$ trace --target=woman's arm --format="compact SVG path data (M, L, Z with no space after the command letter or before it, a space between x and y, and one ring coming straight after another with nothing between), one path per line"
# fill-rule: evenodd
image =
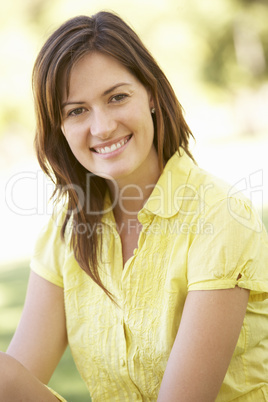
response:
M67 345L67 339L65 315L64 304L63 289L45 280L31 271L25 303L21 319L17 329L8 349L6 352L17 360L42 382L46 384L49 380L55 369Z
M246 311L250 291L236 287L233 289L189 292L185 304L181 323L166 367L157 402L197 402L206 402L215 401L227 370L239 336Z

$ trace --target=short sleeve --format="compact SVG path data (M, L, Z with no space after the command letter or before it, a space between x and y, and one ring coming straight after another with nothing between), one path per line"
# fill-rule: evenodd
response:
M61 237L61 230L64 217L64 210L59 213L54 213L49 220L47 224L41 231L37 239L30 264L31 270L50 282L58 286L63 287L63 279L62 270L65 258L65 248L66 250L65 241Z
M268 239L266 230L257 213L251 206L249 201L240 198L230 197L218 202L213 206L208 208L198 219L200 220L199 225L203 230L192 236L191 243L188 255L188 290L196 290L225 289L237 286L251 290L253 292L259 293L268 292Z

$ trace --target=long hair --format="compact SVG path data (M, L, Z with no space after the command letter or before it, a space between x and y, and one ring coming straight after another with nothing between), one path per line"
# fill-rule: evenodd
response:
M64 85L68 92L70 76L73 65L85 55L94 51L111 56L117 60L141 82L150 92L154 101L155 113L153 118L154 124L154 145L157 151L160 170L162 171L165 163L180 147L192 158L189 148L189 139L192 134L183 116L182 108L168 80L152 56L132 29L118 15L108 12L100 12L91 17L85 16L79 16L69 20L59 27L48 39L42 48L36 60L33 71L33 87L37 126L35 140L35 147L39 163L44 172L51 178L55 185L54 197L58 200L66 196L68 209L61 232L63 238L69 220L72 216L72 226L71 245L74 255L80 266L104 291L112 299L111 293L102 283L98 267L102 240L97 235L96 231L92 230L89 237L75 229L82 224L86 227L94 228L96 224L101 222L104 198L107 189L107 185L104 179L93 174L90 178L90 183L86 182L88 171L76 160L61 130L62 117L61 112L61 86ZM81 194L90 194L90 213L86 210L86 205L81 200Z

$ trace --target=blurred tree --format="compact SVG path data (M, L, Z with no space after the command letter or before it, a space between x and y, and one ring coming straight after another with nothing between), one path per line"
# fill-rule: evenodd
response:
M207 0L163 0L143 2L141 0L131 1L113 0L112 6L108 0L93 1L89 4L84 0L71 1L55 0L12 0L12 2L4 2L0 20L0 31L2 43L0 66L0 136L11 132L26 133L30 131L32 135L34 125L30 83L30 73L35 55L50 31L72 14L83 12L89 14L103 8L113 9L133 24L154 54L177 88L195 98L198 91L208 95L215 94L222 95L221 100L233 96L245 88L261 89L268 78L268 0L218 0L214 2ZM142 4L142 9L136 5Z
M232 5L233 11L219 21L219 26L208 20L212 17L207 15L206 28L204 34L209 50L203 59L200 77L210 84L220 87L232 89L249 85L254 86L258 86L268 79L268 2L264 2L260 0L232 0ZM224 24L221 23L225 20Z
M259 0L220 0L213 2L206 0L199 1L195 0L188 0L181 9L181 17L177 23L187 24L191 31L192 40L198 47L190 62L197 66L195 70L195 92L200 95L199 100L217 103L227 109L233 133L250 135L267 132L268 122L267 110L268 102L268 2Z

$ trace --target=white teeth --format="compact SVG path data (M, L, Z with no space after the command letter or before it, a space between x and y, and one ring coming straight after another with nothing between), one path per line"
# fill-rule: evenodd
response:
M112 144L110 147L106 146L103 148L95 148L95 150L97 153L104 154L115 151L115 150L120 148L125 144L128 142L129 138L124 139L126 140L122 140L115 144Z

